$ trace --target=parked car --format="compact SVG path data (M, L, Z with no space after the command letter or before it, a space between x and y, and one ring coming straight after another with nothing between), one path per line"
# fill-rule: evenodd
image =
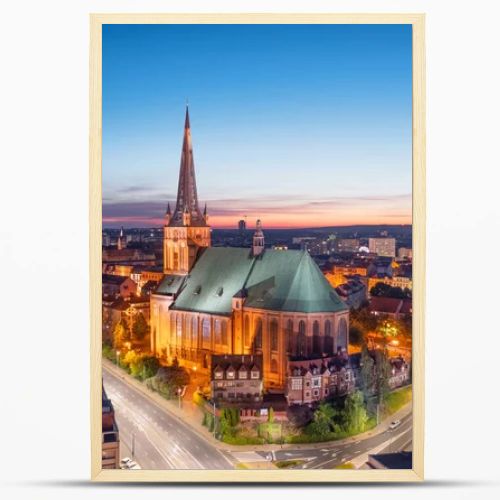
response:
M121 459L120 464L120 468L123 469L133 469L140 468L140 466L134 461L128 457L124 457L126 458Z
M392 430L398 428L401 423L401 421L399 420L395 420L390 423L389 428L390 429Z

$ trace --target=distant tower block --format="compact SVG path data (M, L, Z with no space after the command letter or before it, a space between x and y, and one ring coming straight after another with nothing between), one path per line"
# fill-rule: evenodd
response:
M238 223L238 228L240 232L244 232L246 229L246 224L245 220L241 219Z
M262 229L262 225L260 219L256 221L256 229L253 238L253 255L256 256L260 255L264 250L264 235Z

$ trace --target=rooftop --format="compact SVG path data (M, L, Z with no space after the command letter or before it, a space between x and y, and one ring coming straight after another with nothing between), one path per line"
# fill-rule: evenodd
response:
M246 296L245 306L250 308L308 313L319 312L346 312L347 308L326 279L317 265L307 252L295 250L284 251L268 249L255 258L249 248L212 247L204 249L188 276L166 276L155 293L162 295L178 295L171 309L194 311L226 315L232 313L232 300L234 296Z

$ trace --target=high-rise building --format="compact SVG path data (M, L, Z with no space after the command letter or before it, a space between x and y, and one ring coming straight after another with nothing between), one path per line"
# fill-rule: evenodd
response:
M246 223L244 219L240 219L238 223L238 228L240 232L244 232L246 229Z
M395 238L369 238L369 249L371 253L375 253L380 256L389 257L396 257L396 243Z
M400 259L409 258L407 259L412 259L412 250L413 249L409 248L402 247L398 249L398 256Z
M339 252L354 253L358 252L360 247L360 243L359 239L355 238L338 238L335 242L336 250Z

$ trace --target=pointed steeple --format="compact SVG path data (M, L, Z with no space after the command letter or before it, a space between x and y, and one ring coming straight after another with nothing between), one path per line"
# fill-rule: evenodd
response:
M183 214L188 213L189 225L196 226L204 226L206 225L198 204L192 143L190 125L189 110L186 104L186 110L184 131L179 178L176 207L170 221L169 225L185 225L186 218Z
M165 225L167 225L170 223L171 217L171 211L170 204L168 201L167 206L167 208L165 214Z
M208 225L208 219L207 204L205 203L203 214L203 217L206 224Z

